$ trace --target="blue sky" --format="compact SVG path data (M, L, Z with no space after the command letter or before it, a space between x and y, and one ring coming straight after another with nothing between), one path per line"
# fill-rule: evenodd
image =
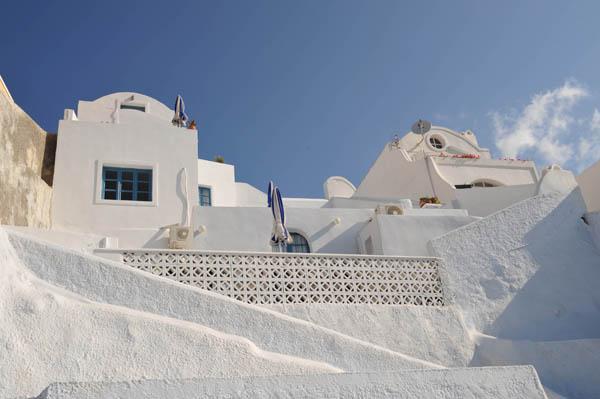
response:
M91 100L114 91L135 91L150 95L170 105L178 93L183 94L189 115L199 121L199 156L208 159L221 154L228 163L235 163L237 178L264 189L269 178L277 182L286 196L322 196L322 183L330 175L343 175L357 185L388 140L395 134L404 134L415 120L422 117L457 130L473 129L483 146L491 148L494 154L534 159L542 165L557 161L578 171L600 156L600 12L600 2L505 1L501 2L453 1L270 1L219 1L163 2L10 2L3 5L3 22L0 26L0 71L17 102L44 128L55 133L64 108L75 108L78 99Z

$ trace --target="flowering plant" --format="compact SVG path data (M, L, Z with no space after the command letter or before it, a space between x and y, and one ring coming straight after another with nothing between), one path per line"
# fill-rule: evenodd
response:
M452 158L458 158L475 159L479 159L480 157L480 155L478 154L456 154L452 156L454 157Z
M441 204L441 203L437 196L436 198L435 196L433 197L421 197L419 200L419 206L420 208L429 203L434 204Z
M461 158L466 159L479 159L481 155L477 154L454 154L452 155L444 153L441 153L437 155L440 157Z

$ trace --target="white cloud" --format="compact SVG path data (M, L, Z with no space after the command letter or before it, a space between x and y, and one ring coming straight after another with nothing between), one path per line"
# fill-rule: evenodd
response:
M562 86L555 89L534 95L529 103L519 112L511 114L492 113L492 121L495 132L495 145L505 156L514 157L530 154L547 163L557 163L564 164L573 161L579 164L582 159L582 152L590 153L591 149L587 147L587 143L578 142L573 135L575 127L581 122L573 116L573 109L580 101L588 95L588 91L575 81L566 81ZM596 111L593 117L597 126L597 135L600 135L600 112Z

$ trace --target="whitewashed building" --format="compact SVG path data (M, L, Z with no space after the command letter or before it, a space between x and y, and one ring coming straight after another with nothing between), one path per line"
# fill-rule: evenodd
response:
M33 186L6 192L26 202L39 192L52 198L51 228L0 226L0 347L0 397L74 398L79 397L348 397L497 398L598 397L597 371L600 366L600 290L600 218L598 212L598 163L579 177L579 185L571 173L554 164L538 172L531 161L492 158L489 150L480 147L474 134L435 126L423 135L410 133L382 144L382 151L357 187L341 175L325 179L323 198L285 198L286 222L295 240L281 253L269 243L273 218L263 190L236 180L234 165L198 159L198 131L173 124L173 109L138 93L114 93L92 101L80 101L76 110L67 110L59 125L53 188L35 189L36 168L24 169L14 144L26 139L28 117L0 87L0 137L4 142L0 182L6 187Z
M65 117L59 124L52 211L54 228L92 233L107 237L102 245L108 248L169 248L175 226L190 228L183 247L206 250L273 251L269 241L272 220L264 192L246 183L236 182L234 165L197 159L197 130L173 126L173 111L163 104L147 96L135 93L114 93L92 101L80 101L77 110L65 110ZM321 253L399 255L428 255L427 242L433 238L534 195L539 191L540 177L532 161L492 159L489 150L479 147L476 137L471 131L457 132L441 127L434 127L423 135L411 133L387 143L357 188L345 178L335 175L324 182L324 198L285 198L287 225L296 241L288 250ZM422 197L436 197L441 203L419 207Z

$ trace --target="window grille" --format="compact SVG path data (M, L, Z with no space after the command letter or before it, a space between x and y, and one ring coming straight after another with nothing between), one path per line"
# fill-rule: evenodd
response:
M302 303L353 304L444 306L445 302L439 270L442 259L427 257L402 257L351 255L266 253L236 253L143 249L125 250L120 251L124 264L161 276L234 298L240 301L257 304L298 304Z
M293 253L310 253L310 248L308 242L305 237L298 233L291 232L292 243L286 245L286 252Z
M211 192L211 188L199 186L198 188L199 194L199 202L200 206L212 206Z
M152 169L139 169L108 167L103 167L103 171L102 175L103 181L102 198L106 200L135 201L152 201Z
M438 138L436 137L430 137L429 140L430 143L433 148L438 149L442 149L444 146L443 142Z

